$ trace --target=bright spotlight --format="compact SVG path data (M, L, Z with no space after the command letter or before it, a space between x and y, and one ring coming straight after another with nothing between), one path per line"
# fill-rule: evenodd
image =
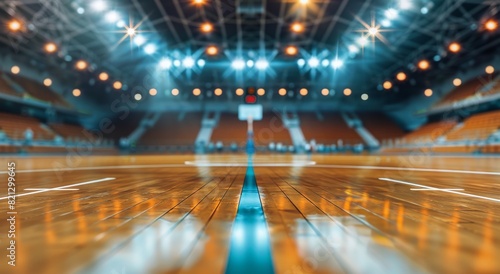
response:
M359 52L359 48L358 47L354 45L350 45L348 48L349 52L355 54Z
M188 57L184 58L183 62L183 66L186 68L192 68L195 64L195 62L193 58L191 57Z
M491 66L487 66L485 69L485 72L488 74L493 74L495 70L495 69L494 67L490 65Z
M138 101L142 100L142 95L140 93L136 93L134 96L134 98L137 102Z
M255 64L253 60L248 60L246 63L247 67L252 68L254 65Z
M172 88L171 94L174 96L178 96L180 92L179 91L178 89L174 88L173 90Z
M430 97L434 94L433 93L432 89L426 89L424 92L424 93L426 97Z
M448 48L452 53L458 53L461 49L461 45L459 43L455 42L454 42L450 44Z
M299 3L305 5L309 3L309 0L299 0Z
M181 65L181 61L176 59L176 60L173 61L173 65L176 67L180 67Z
M44 79L43 83L45 86L50 87L52 84L52 80L49 78L45 78L47 79Z
M381 21L381 25L384 27L390 27L391 25L391 21L387 19L385 19Z
M113 84L113 88L117 90L120 90L123 86L123 84L119 81L115 81Z
M111 22L109 23L114 23L118 21L119 20L119 16L118 12L114 11L108 11L110 12L106 13L105 17L106 21Z
M126 32L128 36L132 37L136 35L136 29L132 27L124 27L126 28Z
M326 59L323 59L321 63L323 67L327 67L330 63L330 61Z
M72 92L73 96L75 97L79 97L81 94L81 90L77 89L74 89Z
M393 8L388 9L385 13L385 16L389 19L396 19L398 16L399 15L397 10Z
M232 69L240 70L244 69L245 65L245 62L241 59L237 59L233 60L231 66L234 68Z
M305 29L304 25L302 23L296 22L291 25L291 31L295 33L302 33Z
M345 96L350 96L352 94L352 90L348 88L344 89L344 92L343 92Z
M280 88L278 92L280 96L285 96L287 94L287 90L284 88Z
M261 88L260 87L257 91L257 94L260 96L264 96L265 94L265 89Z
M106 3L102 0L94 0L91 4L92 9L96 11L104 11L107 7Z
M44 48L45 52L49 53L53 53L57 51L57 45L55 43L51 42L50 42L46 44L45 44Z
M124 28L126 25L125 21L121 20L119 20L116 24L117 27L120 28Z
M172 61L171 60L167 58L162 58L164 59L161 59L159 64L161 69L170 69L172 65Z
M244 94L244 90L241 88L237 88L235 92L237 96L242 96Z
M104 72L101 72L99 75L99 80L103 81L107 81L109 78L109 77L108 73Z
M204 67L206 63L206 61L202 59L200 59L197 61L197 65L200 67Z
M145 46L144 51L146 54L150 55L155 53L157 48L156 47L154 44L149 44Z
M301 96L307 96L308 92L309 91L305 88L302 88L299 92Z
M429 61L425 60L421 60L420 62L419 60L418 67L418 68L422 70L426 70L430 68L430 64Z
M195 88L194 90L193 88L193 94L194 96L198 96L201 95L201 90L199 88Z
M11 69L11 73L17 75L15 74L19 74L21 70L19 66L13 66Z
M378 28L374 27L370 27L368 30L368 33L373 36L375 36L378 32Z
M332 68L337 69L342 67L344 63L343 62L342 60L338 59L334 59L334 61L333 59L331 63L332 67Z
M200 27L201 31L204 33L209 33L213 31L213 25L211 23L207 22L205 23L203 23Z
M368 94L362 94L361 97L362 100L365 101L369 99L369 98Z
M210 46L206 48L206 54L210 56L212 56L217 55L219 51L217 47L215 46Z
M299 59L298 58L297 63L299 67L303 67L305 64L306 63L304 59Z
M404 10L406 10L412 8L412 4L410 0L399 0L399 7Z
M323 90L322 88L321 94L324 96L328 96L330 92L328 89L324 88Z
M287 48L286 46L285 52L287 55L292 56L296 55L298 52L298 50L296 46L288 46Z
M311 68L315 68L319 66L319 60L315 57L313 57L308 60L308 64Z
M269 64L267 60L261 59L256 62L256 68L260 70L264 70L268 68Z
M498 21L497 21L494 19L488 19L484 24L484 28L489 31L494 31L498 29Z
M358 43L362 46L365 47L363 46L367 45L368 41L368 38L364 36L362 36L358 39Z
M149 90L149 94L152 96L156 96L157 94L157 90L154 88L153 88Z
M396 76L397 80L401 81L405 81L407 79L407 75L403 72L399 72Z
M134 44L138 46L142 46L146 41L145 37L141 35L138 35L133 38L133 40Z
M223 92L221 88L217 88L214 90L214 94L217 96L221 96Z
M13 20L9 22L8 21L8 26L9 30L13 31L11 32L16 32L21 30L22 28L22 23L19 21L15 19Z
M383 88L387 90L391 89L393 86L393 84L389 81L385 81L383 84Z
M462 84L462 80L459 78L455 78L453 81L453 85L457 87L461 85Z
M87 69L88 65L88 63L87 62L83 60L80 60L76 62L75 67L78 70L82 71L86 69Z

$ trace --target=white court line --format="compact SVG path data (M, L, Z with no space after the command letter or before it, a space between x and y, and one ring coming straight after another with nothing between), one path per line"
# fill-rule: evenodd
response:
M431 190L439 190L443 192L451 193L470 197L483 199L498 202L500 202L500 199L498 199L482 196L471 194L449 190L436 188L418 184L403 181L386 178L379 178L379 180L387 181L397 183L414 186L421 188L425 188Z
M44 169L22 170L16 169L16 173L27 173L48 172L72 171L98 170L117 169L132 169L149 168L172 167L187 167L183 164L158 164L156 165L131 165L109 166L90 167L70 168L58 168ZM0 174L7 174L9 171L0 171Z
M77 191L80 189L72 189L66 188L62 189L52 188L27 188L23 190L28 191L36 191L40 190L55 191Z
M300 162L276 163L272 162L214 162L208 162L202 161L204 162L194 161L185 161L185 165L191 166L204 167L245 167L250 165L254 167L296 167L311 166L317 164L314 161Z
M333 168L356 169L362 169L385 170L391 170L414 171L430 172L447 173L453 173L468 174L487 175L491 175L500 176L500 172L477 171L461 170L438 169L418 168L409 168L395 167L373 166L367 166L345 165L316 165L313 167L324 168Z
M28 193L24 193L10 196L5 197L1 197L0 200L8 199L10 197L15 196L17 199L17 197L31 195L46 192L50 191L55 190L63 189L76 186L91 184L107 181L114 180L117 178L104 178L102 179L94 180L80 183L63 186L50 189L46 190L41 190L33 192Z
M441 191L445 190L450 191L464 191L464 189L419 189L421 188L417 189L412 188L409 190L414 191Z

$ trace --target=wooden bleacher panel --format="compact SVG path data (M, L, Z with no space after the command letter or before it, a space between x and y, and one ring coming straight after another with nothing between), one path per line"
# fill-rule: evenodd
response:
M445 121L433 122L426 124L414 131L404 136L405 142L416 142L420 141L420 142L424 141L433 142L438 138L446 134L456 126L457 122L449 120Z
M201 122L202 118L201 114L193 113L188 113L180 120L178 120L180 114L176 113L164 113L153 127L146 131L144 135L140 139L138 143L141 145L194 145L197 136L201 127Z
M466 119L461 127L456 128L452 131L446 135L447 141L476 140L485 140L496 131L500 128L500 111L493 111L474 115Z
M274 113L271 112L263 114L263 119L259 121L253 121L254 139L255 145L262 145L266 146L272 142L275 143L281 143L284 145L293 145L290 134L288 130L283 124L281 116Z
M321 144L337 144L337 140L342 140L344 145L350 144L351 145L363 143L362 138L358 135L356 131L348 126L340 114L328 113L323 114L324 120L319 120L316 114L312 113L299 114L300 120L300 125L306 141L316 140L316 143Z
M55 135L51 132L42 127L42 126L38 120L34 118L11 114L4 113L0 113L0 125L1 129L5 132L8 137L15 140L24 140L24 132L30 127L34 134L34 140L53 140Z
M43 101L48 102L56 106L67 108L73 108L69 103L65 101L63 97L53 91L49 88L33 80L25 78L21 76L15 75L10 75L9 77L18 84L31 96L39 100Z
M245 144L247 139L247 122L238 120L238 115L235 113L221 113L219 122L217 126L213 130L211 138L211 142L215 142L222 141L226 146L234 142L240 145Z
M82 126L77 125L65 124L51 124L50 127L53 131L62 137L66 139L70 138L73 139L80 139L80 140L90 138L85 133L84 134L85 130Z
M358 116L361 120L364 126L374 137L380 141L390 139L394 139L402 137L405 133L403 129L397 125L394 121L382 113L358 113Z

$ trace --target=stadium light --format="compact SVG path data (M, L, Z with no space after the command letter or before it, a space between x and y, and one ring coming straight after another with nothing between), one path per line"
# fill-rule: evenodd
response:
M299 92L301 96L305 96L304 97L308 95L308 90L306 88L302 88Z
M157 49L155 45L153 44L149 44L144 47L144 52L149 55L150 55L155 53Z
M462 84L462 80L459 78L455 78L453 81L453 85L457 87L461 85Z
M214 56L218 54L219 51L217 47L215 46L208 46L206 50L206 54L210 56Z
M19 20L15 19L14 19L9 22L8 23L8 27L10 31L15 32L20 31L22 28L22 24Z
M361 99L364 101L368 100L369 98L368 94L364 93L366 94L363 94L361 95Z
M385 19L381 21L381 25L384 27L390 27L392 23L391 22L389 19Z
M364 47L366 44L367 46L368 40L368 38L364 36L362 36L358 38L358 44L359 44Z
M15 75L19 74L21 70L19 66L12 66L11 69L11 73Z
M195 88L194 90L193 88L193 94L194 96L198 96L201 95L201 90L199 88Z
M399 72L396 76L397 80L401 81L405 81L407 79L407 75L403 72Z
M119 14L117 13L119 12L117 12L113 10L114 11L110 11L106 13L105 17L106 21L110 22L108 23L113 23L117 22L120 18Z
M256 63L256 68L259 70L264 70L268 68L269 64L267 60L263 59L259 59Z
M266 91L265 90L264 88L260 88L257 90L257 94L260 96L264 96Z
M201 32L205 33L209 33L213 31L213 25L211 23L207 22L203 23L200 27Z
M206 61L202 59L199 59L197 62L197 64L200 68L205 66L206 65Z
M87 69L88 65L88 63L87 62L83 60L80 60L76 62L75 67L78 70L82 71L86 69Z
M359 48L355 45L349 45L348 48L349 52L355 54L359 52Z
M326 59L323 59L321 63L322 66L325 67L329 66L330 65L330 61Z
M58 48L56 44L52 42L48 42L50 43L45 44L44 48L45 52L49 53L53 53L57 51Z
M217 88L214 90L214 94L217 96L221 96L223 92L221 88Z
M115 81L113 84L113 88L117 90L120 90L123 86L123 84L119 81Z
M166 69L170 69L172 65L172 61L171 60L167 58L164 58L160 60L159 64L160 68L165 70Z
M343 65L344 64L342 60L338 59L334 59L333 61L332 59L331 65L333 69L338 69L342 67Z
M248 60L246 63L247 67L252 68L254 66L255 62L252 60Z
M457 42L451 42L453 43L449 44L448 48L450 52L454 53L458 53L461 49L461 45Z
M350 96L352 94L352 90L348 88L345 88L343 92L345 96Z
M498 29L498 21L494 19L490 18L492 19L488 19L484 24L484 28L489 31L494 31Z
M280 96L285 96L287 94L287 90L284 88L280 88L278 92Z
M409 0L399 0L399 8L403 10L411 9L413 6L412 2Z
M135 45L140 46L142 46L146 41L145 37L141 35L136 35L138 36L133 37L133 41Z
M319 60L315 57L311 57L308 61L308 65L312 68L317 68L319 65Z
M328 96L330 92L328 89L324 88L323 90L322 88L321 94L324 96Z
M292 56L297 55L298 51L297 47L295 46L288 46L287 48L286 46L285 52L287 55Z
M488 65L485 69L485 72L488 74L493 74L495 72L495 68L494 67L490 65L489 67Z
M237 96L242 96L244 94L244 90L241 88L237 88L235 92Z
M427 97L431 97L433 94L433 93L432 89L427 89L424 91L424 95Z
M368 29L368 33L372 36L375 36L378 32L378 28L376 27L371 27Z
M195 64L195 62L193 58L191 57L185 57L182 63L185 68L192 68Z
M421 60L420 62L419 60L417 67L418 65L418 68L422 70L426 70L430 68L430 64L429 61L425 60Z
M386 18L392 20L397 18L399 14L397 10L393 8L388 9L385 13Z
M142 100L142 95L140 93L136 93L134 96L134 98L137 102L138 101Z
M154 88L153 88L149 90L149 94L152 96L156 96L157 94L157 90Z
M107 81L109 78L109 77L108 73L104 72L101 72L99 75L99 80L103 81Z
M102 0L94 0L91 4L92 9L98 12L103 11L107 8L107 7L106 3Z
M245 64L244 60L240 59L236 59L234 60L233 60L231 65L233 69L237 70L241 70L244 69L245 65Z
M385 81L383 84L383 88L387 90L391 89L393 86L391 82L389 81Z
M181 65L181 61L176 59L176 60L173 61L173 65L176 67L180 67Z
M52 80L49 78L45 78L47 79L44 79L43 83L46 87L50 87L52 84Z
M179 89L175 88L173 90L172 88L171 94L174 96L178 96L180 92Z
M81 94L81 90L79 89L74 89L72 92L73 96L75 97L79 97Z
M302 33L305 29L304 25L302 23L296 22L292 24L291 27L290 26L292 32L297 33Z
M125 21L121 20L120 20L116 23L116 27L120 28L124 28L126 25Z
M297 64L299 67L303 67L305 64L306 63L304 59L299 59L297 60Z

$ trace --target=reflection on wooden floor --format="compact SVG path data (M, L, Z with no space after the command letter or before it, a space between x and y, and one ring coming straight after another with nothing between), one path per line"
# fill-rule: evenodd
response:
M500 202L480 198L500 199L500 158L440 158L414 155L385 157L371 156L315 156L316 166L255 167L255 174L269 231L272 256L276 273L418 273L425 272L448 273L500 273ZM0 273L224 273L228 258L232 227L237 211L246 168L233 163L246 163L245 155L235 156L107 156L72 159L67 157L1 158L0 163L6 168L0 171L0 212L7 212L7 185L7 162L13 160L17 162L16 187L17 194L33 192L24 189L61 187L107 178L113 179L70 187L78 190L52 190L17 198L17 267L8 266L6 255L0 265ZM479 196L474 197L434 190L416 191L414 186L379 179L384 178L440 189L464 189L460 192ZM255 162L287 163L302 160L291 156L257 156ZM184 161L227 162L229 166L185 166ZM6 253L7 229L0 233L0 248ZM488 171L492 174L457 173L452 170ZM7 228L6 218L1 218L1 227ZM354 166L375 167L361 169Z

